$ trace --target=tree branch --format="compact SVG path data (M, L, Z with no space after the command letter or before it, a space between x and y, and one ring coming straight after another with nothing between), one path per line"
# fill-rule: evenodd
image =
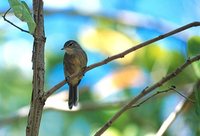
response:
M30 34L30 32L21 28L13 23L7 19L6 18L7 13L12 9L10 7L4 14L2 17L3 17L4 21L8 22L10 24L23 32L27 32L26 33Z
M173 72L162 78L161 80L154 84L150 87L144 89L139 95L134 98L120 109L111 119L107 122L96 132L95 136L99 136L105 132L113 123L115 120L119 118L122 114L123 113L133 105L146 95L153 91L155 89L161 86L165 83L171 79L175 77L183 71L183 69L184 69L188 66L193 62L200 60L200 54L196 56L191 59L189 58L183 65L178 68Z
M192 27L200 26L200 22L192 22L194 23L190 23L177 29L171 31L165 34L159 36L155 38L149 40L145 42L139 44L123 52L112 56L107 58L107 59L104 60L97 63L91 65L85 68L84 72L76 73L72 76L69 78L74 78L76 76L80 74L84 74L88 71L100 66L101 66L110 62L116 59L122 58L128 54L141 48L155 42L170 36L185 30ZM57 84L45 93L45 98L46 98L52 94L58 89L64 85L66 83L68 83L64 81L66 80L61 81L61 82Z
M130 53L143 47L155 42L170 36L177 33L185 30L192 27L199 26L200 26L200 22L194 22L189 24L188 24L172 31L168 32L169 33L164 34L152 39L137 45L123 52L112 56L98 63L93 64L87 67L85 71L86 72L97 67L108 63L114 60L119 58L123 58L126 55Z
M41 0L33 0L33 8L34 20L36 24L36 26L34 34L33 53L32 55L33 69L32 96L30 108L28 116L28 118L26 130L26 136L38 136L41 119L42 115L43 107L45 103L45 102L42 98L44 94L44 72L45 74L44 67L44 53L45 37L44 28L43 5L43 1Z
M68 81L65 80L61 81L61 82L57 84L45 93L44 97L43 98L44 100L45 98L45 100L57 90L61 87L67 83L67 82Z

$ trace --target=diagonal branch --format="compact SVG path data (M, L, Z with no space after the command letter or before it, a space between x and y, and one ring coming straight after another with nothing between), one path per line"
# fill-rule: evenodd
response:
M61 87L66 84L66 82L68 81L64 80L62 81L56 85L46 92L43 98L45 100L57 90Z
M30 32L21 28L20 27L16 25L12 22L7 19L6 18L7 13L12 9L10 7L4 14L2 17L3 17L4 21L8 22L10 24L23 32L25 32L29 34L30 34Z
M150 87L144 89L139 95L134 98L120 109L117 113L96 132L95 136L99 136L105 132L113 123L116 119L117 119L128 109L142 98L146 95L153 91L155 89L161 86L165 83L171 79L175 77L183 71L183 69L184 69L192 63L196 61L200 60L200 54L196 56L191 59L190 58L181 66L171 73L161 79L161 80L154 84Z
M188 24L179 28L169 32L165 34L159 36L155 38L151 39L147 41L137 45L123 52L112 56L102 61L91 65L86 68L85 72L86 72L97 67L108 63L114 60L119 58L123 58L126 55L130 53L143 47L155 42L170 36L174 34L178 33L192 27L200 26L200 22L195 22Z
M194 22L190 23L186 25L171 31L167 33L154 38L147 41L139 44L123 52L112 56L107 58L104 60L97 63L91 65L87 67L86 68L84 72L77 73L72 76L71 78L72 78L80 74L83 74L90 70L108 63L114 60L119 58L123 58L126 55L143 47L160 40L175 34L185 30L192 27L200 26L200 22ZM46 99L58 89L63 86L66 82L64 79L62 82L61 80L61 82L57 84L45 93L45 99Z

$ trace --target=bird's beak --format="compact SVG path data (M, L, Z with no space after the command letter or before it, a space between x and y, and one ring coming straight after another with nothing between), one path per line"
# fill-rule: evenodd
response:
M64 50L64 46L63 48L60 49L63 50Z

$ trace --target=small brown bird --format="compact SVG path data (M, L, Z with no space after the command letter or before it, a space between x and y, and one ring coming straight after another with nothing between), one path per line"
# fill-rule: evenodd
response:
M75 77L71 80L68 81L67 79L74 74L75 74L81 71L86 67L87 63L87 56L83 49L81 47L77 42L73 40L70 40L65 43L63 48L60 50L64 50L65 51L63 63L64 65L64 70L65 78L68 82L69 88L69 94L68 103L69 109L72 109L72 107L77 105L78 100L78 96L77 87L81 80L83 76L84 75L80 75Z

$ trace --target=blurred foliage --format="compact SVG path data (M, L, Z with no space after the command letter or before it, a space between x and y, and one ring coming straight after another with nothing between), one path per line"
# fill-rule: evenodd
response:
M31 80L26 78L25 76L22 76L22 72L17 69L12 68L10 69L1 69L0 74L1 76L0 81L1 83L0 88L1 92L0 99L0 106L1 118L2 118L9 115L17 110L21 107L26 105L30 103L29 102L31 97L31 91L30 93L31 87Z
M197 117L200 118L200 80L198 80L198 81L195 85L193 89L193 90L195 97L195 109Z
M200 54L200 36L195 36L191 37L188 41L188 52L189 56L194 56ZM200 61L193 63L192 65L195 73L198 78L200 79Z
M96 28L94 29L90 29L82 33L80 37L80 41L85 45L86 49L90 50L91 51L95 51L100 52L107 56L111 56L122 52L132 47L138 43L139 42L135 39L132 39L123 33L107 28ZM132 61L135 53L130 53L122 59L118 59L115 61L119 61L117 62L125 64L130 64Z
M51 52L46 52L46 56L48 56L48 60L46 60L46 74L48 79L48 75L53 71L55 66L61 63L63 63L63 58L62 60L63 56L64 55L58 54L60 55L56 54L55 54Z
M173 51L166 49L161 46L157 44L152 44L148 46L139 51L138 55L137 53L138 58L136 60L139 64L143 66L146 70L151 71L153 71L155 69L159 69L163 68L165 70L170 72L172 71L179 66L184 63L184 56L177 52L178 51Z
M199 49L200 43L200 36L194 36L190 37L190 39L188 41L188 50L189 56L194 56L199 54L200 52L200 47Z
M126 50L146 40L144 34L138 33L137 29L143 27L149 31L145 34L151 36L151 31L159 31L161 22L156 15L156 25L151 22L153 20L148 21L149 16L139 16L132 11L133 4L136 8L138 3L132 4L124 2L116 4L118 2L108 1L112 5L118 7L118 12L112 9L108 11L108 15L104 14L98 16L94 16L88 12L83 11L79 14L68 15L68 11L59 11L46 8L48 13L45 17L45 24L47 39L45 58L45 72L46 82L45 86L47 91L55 82L63 80L62 60L63 55L60 49L66 39L78 39L81 44L85 49L88 55L89 60L92 63L100 61L99 58L103 59ZM166 43L174 45L173 42L157 42L131 53L126 56L104 66L95 69L90 71L84 76L83 83L87 82L87 86L79 86L80 94L80 103L83 104L103 104L108 101L115 104L123 100L127 101L134 97L143 89L147 86L149 86L158 81L184 63L187 58L180 50L174 50L169 48L165 48ZM154 134L166 118L176 105L179 98L176 94L171 92L154 97L137 108L130 109L125 113L108 129L103 136L141 136ZM86 136L94 134L101 126L117 112L119 108L103 108L99 109L94 107L94 110L86 110L70 112L65 112L52 109L44 111L42 118L40 132L40 136L53 136L57 135L62 136ZM18 109L29 104L31 97L31 72L28 78L22 70L15 67L10 68L2 63L0 73L0 114L0 119L15 115ZM195 76L194 69L199 70L199 66L189 67L176 77L155 91L166 89L173 84L178 88L184 88L186 91L185 85L196 82L198 73ZM1 124L0 135L4 136L21 135L25 135L26 118L21 118L10 123ZM185 110L184 115L181 119L186 120L185 127L194 135L200 135L199 117L195 112L195 106L188 106L189 111ZM16 40L15 38L25 38L19 34L22 32L17 33L2 25L0 31L0 41L2 49L7 41ZM199 54L199 50L200 40L199 36L193 36L188 41L188 51L190 57ZM115 21L116 17L123 17L124 9L120 9L119 6L132 8L125 17L125 21L129 20L129 16L136 15L135 24L127 25L131 23L129 22L122 25ZM183 51L187 41L184 36L180 38L175 36L174 38L182 43L181 47ZM199 102L199 91L196 89L196 98ZM174 133L169 129L166 135L170 136ZM149 30L153 25L158 30ZM67 88L66 84L61 90L62 91ZM166 27L167 32L172 27ZM199 109L199 105L197 102L197 112ZM175 131L186 130L184 128ZM172 100L171 96L176 96ZM27 39L32 45L31 40ZM167 102L170 106L166 107ZM123 93L122 96L117 94ZM9 33L2 33L9 31ZM175 9L178 9L176 5ZM116 95L116 97L111 96Z

